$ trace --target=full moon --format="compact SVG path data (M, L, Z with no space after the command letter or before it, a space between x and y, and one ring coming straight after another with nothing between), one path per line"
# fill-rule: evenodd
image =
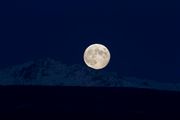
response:
M110 60L111 55L110 54L109 50L104 45L100 44L93 44L88 47L86 49L84 53L84 61L88 67L98 70L98 69L102 69L106 67L108 64Z

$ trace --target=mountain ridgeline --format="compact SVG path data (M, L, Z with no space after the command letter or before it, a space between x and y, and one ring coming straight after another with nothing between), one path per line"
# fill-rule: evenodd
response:
M101 70L94 70L90 68L80 65L77 64L73 65L69 65L69 66L60 62L60 61L49 58L44 58L46 59L40 59L27 62L23 64L10 67L1 70L0 73L0 85L4 86L11 85L32 85L53 86L71 86L92 87L123 87L144 88L152 89L165 90L172 90L179 91L180 89L180 84L176 83L165 83L148 80L138 79L134 77L123 77L118 76L118 74L114 72L109 72Z

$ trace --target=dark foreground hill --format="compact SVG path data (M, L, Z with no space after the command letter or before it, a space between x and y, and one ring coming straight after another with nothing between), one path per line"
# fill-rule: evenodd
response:
M180 92L164 91L152 90L148 89L130 88L121 88L89 87L61 87L31 86L0 86L0 113L32 113L30 112L38 113L59 113L61 114L66 113L70 114L75 113L80 114L85 113L83 114L89 113L99 115L103 115L110 114L127 116L136 115L140 115L138 116L145 115L149 116L152 115L169 115L178 116L180 112Z

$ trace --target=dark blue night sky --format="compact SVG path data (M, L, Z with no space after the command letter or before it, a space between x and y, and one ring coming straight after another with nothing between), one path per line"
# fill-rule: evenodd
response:
M121 75L138 77L164 81L180 80L180 62L180 58L177 54L180 49L177 40L179 29L179 19L178 8L175 2L171 2L156 0L140 0L136 1L132 0L119 1L119 2L111 0L63 0L56 1L54 0L33 0L29 1L17 0L12 4L8 3L2 8L3 12L1 15L1 24L0 31L1 29L0 42L0 66L3 67L10 65L22 63L34 59L45 57L50 57L58 59L66 64L84 64L82 57L85 48L92 43L100 43L105 45L109 48L112 55L112 58L109 65L105 70L118 72Z

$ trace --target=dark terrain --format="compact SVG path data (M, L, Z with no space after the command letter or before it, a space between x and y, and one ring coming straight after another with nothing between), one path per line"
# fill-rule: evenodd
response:
M155 114L162 115L170 115L177 116L180 112L180 92L161 91L144 89L130 88L113 88L81 87L63 87L29 86L0 86L0 113L28 113L32 112L37 113L66 113L70 114L73 113L88 113L102 115L105 113L117 115L129 116L130 115L157 115Z

